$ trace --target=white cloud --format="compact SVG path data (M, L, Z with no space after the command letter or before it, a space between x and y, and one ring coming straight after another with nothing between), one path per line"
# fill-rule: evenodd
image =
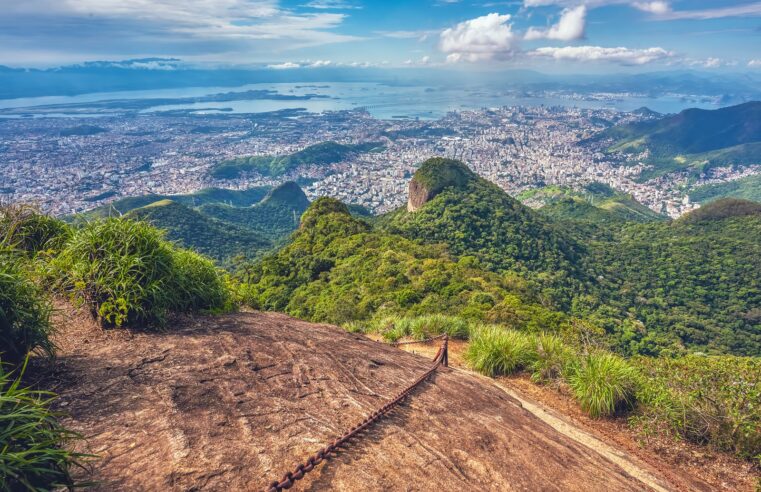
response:
M577 40L583 38L585 34L586 16L586 6L582 5L577 7L565 9L562 13L558 23L545 30L530 27L523 38L527 40L548 39L566 41Z
M575 7L583 4L590 9L612 5L627 5L633 8L653 14L655 19L660 20L693 19L699 20L748 16L761 16L761 1L750 3L711 8L688 10L673 10L669 1L663 0L524 0L523 5L527 8L545 6Z
M635 49L620 47L613 48L594 46L568 46L564 47L542 47L530 52L529 55L537 57L547 57L563 61L588 62L610 62L625 65L642 65L657 61L662 61L672 58L674 54L659 47L655 47L644 49Z
M751 68L761 68L761 59L753 59L748 62L747 66Z
M288 69L300 68L300 65L296 63L290 62L283 62L285 63L267 65L267 68L279 70Z
M511 16L493 13L484 16L462 22L441 32L439 48L442 52L446 53L448 62L468 61L473 62L498 58L502 59L512 57L516 49L517 40L510 23Z
M333 63L329 60L319 60L312 62L307 66L314 68L325 67L330 65Z
M664 1L648 1L644 2L635 2L631 5L640 10L651 13L660 15L669 12L671 8L669 3Z
M361 9L362 7L358 5L346 2L342 0L314 0L302 5L305 7L316 9Z

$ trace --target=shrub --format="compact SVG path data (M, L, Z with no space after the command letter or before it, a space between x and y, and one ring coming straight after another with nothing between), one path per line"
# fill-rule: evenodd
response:
M9 205L0 207L0 247L14 248L32 255L44 250L50 249L59 250L71 233L70 227L62 221L41 213L34 207L26 205Z
M594 418L612 415L633 405L638 384L638 371L621 358L608 352L596 352L587 356L572 370L568 381L575 397L579 402L583 410Z
M223 309L230 300L229 293L223 279L219 274L213 262L209 259L191 251L175 248L172 252L172 260L174 271L168 283L170 288L175 294L175 300L172 306L173 310L187 311L216 309Z
M416 339L421 340L442 334L446 334L453 338L467 339L469 335L469 323L465 319L455 316L450 316L439 314L434 314L413 318L409 320L410 330L410 335Z
M31 491L46 490L74 486L70 477L70 468L85 456L66 451L62 445L79 436L64 429L58 422L49 407L52 400L52 394L20 387L20 377L13 379L0 368L0 491L14 491L27 490Z
M88 223L76 231L59 256L53 259L49 266L49 273L58 289L68 293L77 301L86 304L94 315L106 326L121 326L127 324L163 325L168 312L176 310L223 309L227 296L222 281L211 263L199 255L176 248L166 241L160 231L145 223L123 218L109 218Z
M715 449L734 452L743 457L761 457L761 376L761 359L756 358L725 356L698 356L694 355L675 359L654 358L638 358L633 361L643 372L645 379L637 397L642 406L634 422L643 428L650 428L659 432L668 431L693 442L707 444Z
M0 361L14 363L20 362L29 351L39 348L51 355L54 347L48 338L51 328L49 320L50 307L42 292L30 279L22 268L20 259L10 252L0 252Z
M564 375L568 367L574 359L575 353L559 337L549 334L541 334L535 338L536 348L535 359L530 367L532 374L531 378L535 382L545 382L559 379Z
M528 365L535 357L531 336L513 330L509 330L494 326L481 326L471 330L471 338L465 356L466 361L475 370L485 375L492 376L511 373Z

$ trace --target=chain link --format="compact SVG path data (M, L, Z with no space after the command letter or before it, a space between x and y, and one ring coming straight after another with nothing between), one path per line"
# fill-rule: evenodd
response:
M441 366L448 366L448 336L444 334L427 340L411 342L404 342L397 344L418 343L424 343L439 339L444 339L442 344L433 360L433 364L427 371L411 384L398 393L389 401L368 415L360 422L311 456L303 463L296 465L293 471L287 471L280 480L273 481L266 487L265 492L278 492L289 489L307 473L311 471L340 447L372 425L389 412L417 387L426 380Z

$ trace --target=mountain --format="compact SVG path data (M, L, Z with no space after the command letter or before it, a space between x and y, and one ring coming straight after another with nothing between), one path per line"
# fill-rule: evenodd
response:
M761 174L758 174L723 183L709 184L698 187L690 191L689 195L691 200L700 203L707 203L719 198L728 197L744 199L761 202Z
M329 141L313 145L294 153L283 156L260 156L242 157L223 161L215 165L209 173L216 179L235 179L244 173L255 172L265 176L280 176L304 165L325 166L342 161L357 153L367 152L382 146L382 144L373 142L347 145Z
M497 186L475 174L461 162L448 159L434 158L423 163L410 182L408 206L389 215L379 221L385 229L428 244L446 244L450 251L457 256L474 256L486 269L498 272L511 271L529 275L542 274L553 276L559 273L579 279L585 276L579 265L583 248L540 215L511 197ZM562 298L567 294L555 293Z
M230 223L239 225L259 232L275 240L292 232L298 225L299 219L309 205L309 201L301 188L295 182L287 182L269 191L262 201L249 207L238 207L215 203L204 204L197 210L206 215Z
M228 262L231 258L241 255L252 259L259 253L272 247L272 243L264 235L246 228L216 220L186 206L171 200L165 199L131 211L127 215L127 217L144 220L161 229L165 230L168 239L175 242L184 247L190 248L213 258L221 263Z
M632 196L618 191L602 183L591 183L580 191L554 186L536 189L521 193L518 197L522 202L540 207L539 212L559 223L580 221L595 224L601 224L629 222L648 222L668 219L667 217L653 211L644 205L634 200Z
M166 231L169 239L197 250L228 266L234 257L254 258L288 236L298 225L299 218L309 205L309 200L296 183L287 182L277 187L258 187L245 190L233 190L210 188L186 195L147 195L135 197L127 197L70 218L73 222L117 215L122 215L145 220Z
M151 194L134 197L125 197L78 215L84 218L97 218L125 214L137 208L143 207L162 200L170 200L191 207L195 207L211 203L218 203L241 207L250 206L262 200L272 187L264 186L251 188L244 190L233 190L217 188L206 188L190 194L180 195L163 195Z
M646 176L656 176L673 170L691 168L701 171L713 166L741 165L757 163L761 147L761 102L750 102L715 110L687 109L678 114L664 118L617 126L607 129L593 139L609 142L607 151L611 153L620 152L628 154L637 154L647 151L647 156L642 156L643 161L654 165L655 169L648 172Z
M283 311L304 319L337 323L436 313L505 324L522 329L565 332L593 338L625 355L677 354L696 350L710 353L761 354L761 276L761 216L757 204L733 203L707 207L673 222L644 209L630 198L600 184L589 186L584 200L567 190L557 190L557 199L547 205L553 213L532 211L494 185L477 176L462 163L446 159L432 159L422 164L410 183L409 205L368 222L351 215L347 206L328 198L317 199L306 211L297 230L281 248L256 262L246 296L256 309ZM568 192L575 208L568 208Z

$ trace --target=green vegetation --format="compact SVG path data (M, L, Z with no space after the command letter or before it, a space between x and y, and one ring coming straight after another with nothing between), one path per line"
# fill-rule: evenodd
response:
M190 248L214 259L223 264L236 257L244 257L252 259L259 253L272 247L270 240L262 234L241 226L220 221L195 210L170 200L162 200L132 211L126 217L147 222L158 228L165 230L167 238L183 247ZM233 207L221 206L230 209Z
M761 102L750 102L739 105L713 110L689 109L671 117L612 127L594 139L613 139L613 144L609 147L608 152L638 153L648 150L648 157L644 160L656 167L644 174L643 178L653 177L673 170L693 168L700 173L711 167L756 163L761 144Z
M365 327L364 331L381 334L386 341L394 342L405 337L411 337L417 340L423 340L446 333L451 338L468 339L471 324L463 318L441 314L432 314L414 317L388 316L374 320Z
M27 353L39 348L50 355L53 351L53 346L48 338L51 328L49 317L51 308L25 268L19 254L9 251L0 251L0 362L16 364L23 360Z
M270 191L261 202L249 207L232 207L220 204L210 204L199 207L201 213L229 224L234 224L256 232L273 241L282 239L298 227L299 219L309 205L309 200L299 186L293 182L286 182Z
M312 204L302 218L301 225L286 246L252 266L249 283L242 285L241 297L254 308L286 312L303 319L340 324L392 315L413 316L436 314L461 315L469 319L505 322L517 327L541 325L557 329L569 320L566 316L541 305L530 284L516 275L501 275L482 269L475 257L464 257L454 260L442 246L421 244L401 236L374 229L366 222L350 215L346 206L333 199L321 198Z
M621 224L625 222L649 222L666 220L666 217L653 211L636 201L629 195L621 193L604 184L598 183L592 183L579 193L567 188L551 187L542 188L523 193L518 197L525 203L542 204L541 213L559 223L569 223L585 222L601 225L615 223Z
M495 326L483 326L473 330L465 357L469 365L475 370L489 376L507 375L525 367L532 362L533 354L532 337L521 332L505 329Z
M705 185L692 190L689 195L692 200L699 203L707 203L720 198L734 198L743 199L761 202L761 174L744 177L737 180L724 183ZM757 155L761 155L760 151Z
M135 197L125 197L83 213L76 216L77 219L91 220L92 219L123 215L133 210L164 200L169 200L188 207L194 208L209 204L222 204L234 207L248 207L262 200L272 187L264 186L251 188L244 190L232 190L217 188L209 188L200 190L194 193L182 195L160 195L152 194Z
M111 218L89 223L76 231L58 256L53 259L47 267L47 274L52 279L57 290L67 293L76 301L85 304L106 326L121 326L127 324L162 326L168 313L174 311L222 309L227 301L227 294L221 279L210 261L194 253L179 250L166 241L160 231L144 223L122 218Z
M265 176L279 176L304 165L326 166L345 160L353 154L368 152L381 147L381 143L340 144L329 141L313 145L292 154L283 156L260 156L242 157L223 161L213 167L210 175L216 179L234 179L247 172L256 172Z
M761 372L761 359L725 356L708 357L695 355L676 359L639 357L632 361L644 375L643 387L638 397L642 405L632 422L646 433L661 435L673 434L693 442L710 445L714 449L733 452L747 458L757 458L761 464Z
M41 213L36 208L25 205L10 205L0 207L0 248L20 250L30 256L49 249L59 249L70 234L70 229L64 222Z
M593 417L609 416L623 410L629 409L634 404L638 375L636 370L620 357L606 352L595 352L581 359L575 370L571 371L568 380L570 386L582 409Z
M168 239L183 247L191 248L214 259L218 264L230 268L238 267L242 262L254 260L283 240L298 226L298 219L309 205L309 201L299 186L292 182L287 182L275 188L259 187L241 191L211 188L187 195L149 195L121 199L71 218L74 223L85 223L89 220L123 215L136 220L144 220L165 231Z
M64 450L64 445L79 436L62 428L49 408L54 396L50 393L32 390L21 386L21 373L15 378L0 367L0 491L8 492L17 491L40 491L75 487L70 475L70 469L78 464L85 456Z
M442 190L413 213L401 209L379 220L381 229L429 244L445 244L453 256L475 256L483 269L501 273L508 271L519 274L528 279L542 281L544 301L556 309L568 304L574 292L581 288L585 275L581 267L583 248L538 214L522 205L492 183L474 176L463 164L443 159L431 159L424 164L414 178L430 190ZM438 168L446 178L434 180Z

